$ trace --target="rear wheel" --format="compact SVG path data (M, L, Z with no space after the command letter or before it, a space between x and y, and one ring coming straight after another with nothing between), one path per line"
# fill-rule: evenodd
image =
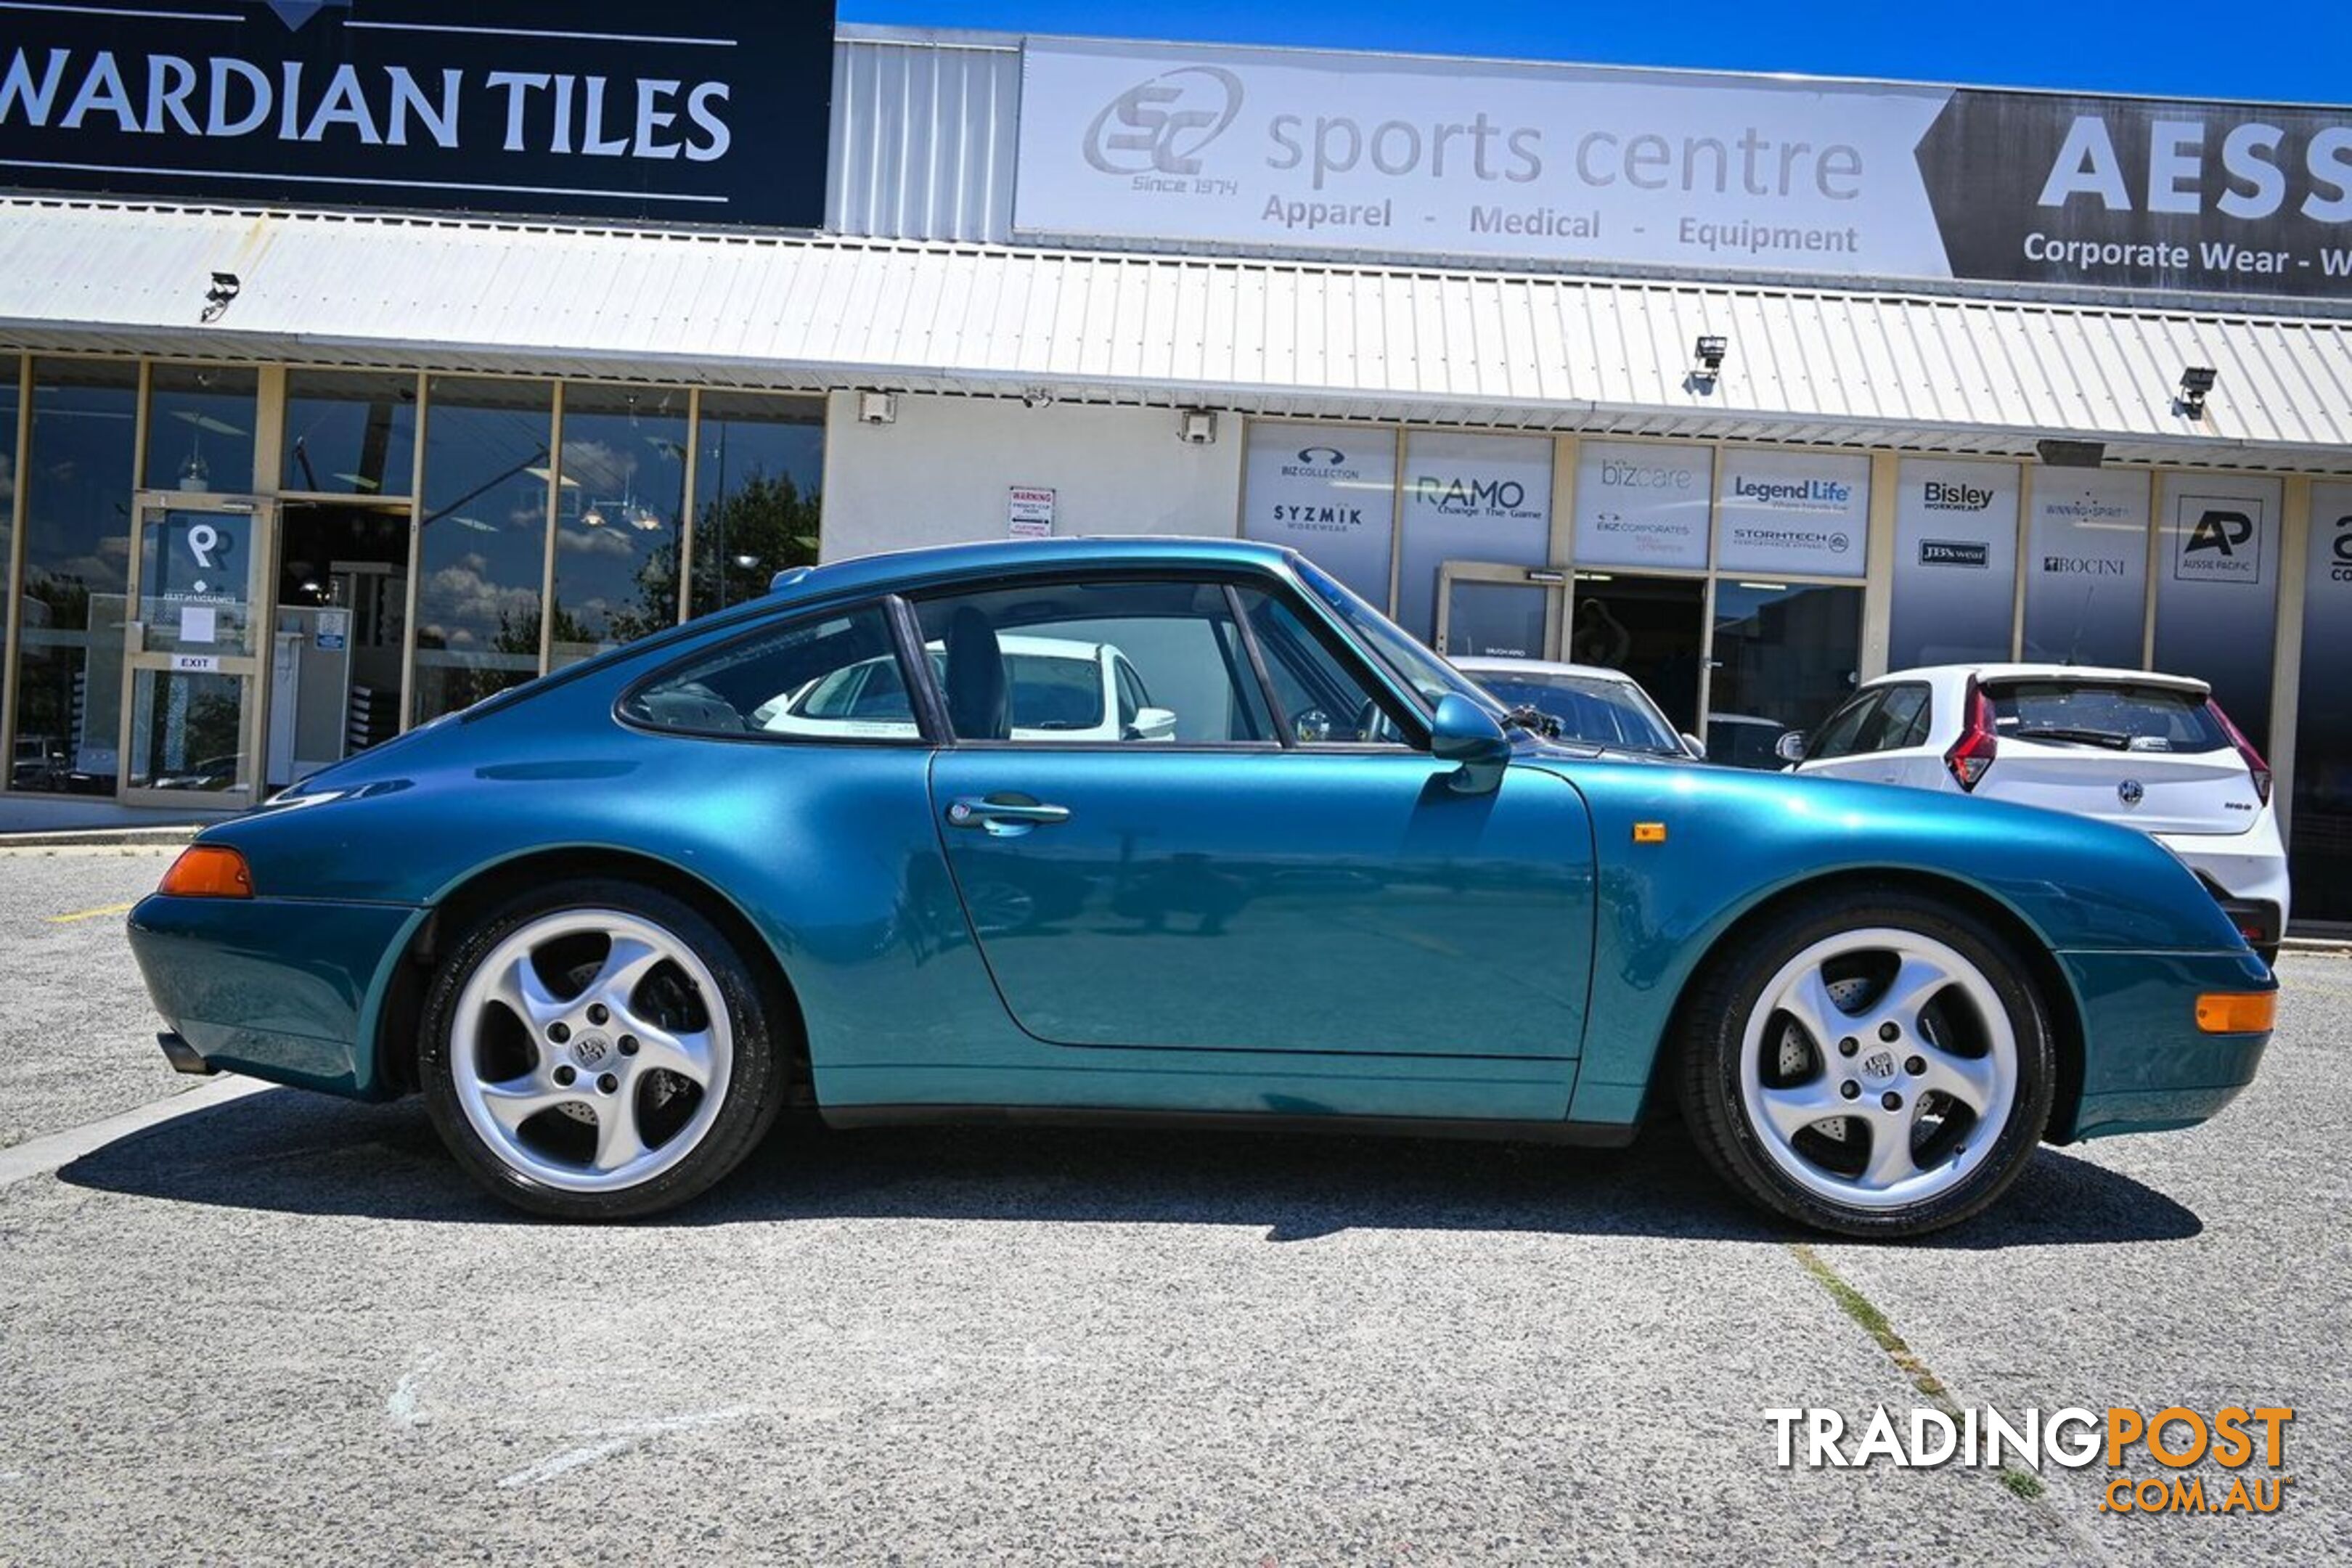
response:
M771 1128L786 1084L755 973L730 940L689 904L650 889L623 882L579 881L538 890L491 914L455 946L427 996L420 1068L427 1104L437 1129L459 1162L499 1197L533 1213L587 1220L656 1213L698 1195L729 1173Z
M1950 1225L1983 1210L2021 1173L2039 1142L2054 1087L2053 1048L2045 1010L2029 974L2001 936L1973 916L1907 892L1818 900L1783 910L1713 966L1692 998L1683 1047L1681 1100L1694 1136L1712 1164L1753 1202L1813 1227L1860 1237L1906 1237Z

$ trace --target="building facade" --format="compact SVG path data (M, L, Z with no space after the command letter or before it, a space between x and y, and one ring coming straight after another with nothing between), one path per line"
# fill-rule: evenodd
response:
M493 58L380 55L479 33L418 4L346 6L243 5L236 47L277 96L301 167L227 137L173 138L252 116L247 79L191 79L65 5L56 37L1 47L0 376L0 554L8 570L0 716L15 791L244 801L514 682L760 591L772 572L804 561L1006 533L1235 532L1297 545L1444 649L1575 658L1627 668L1722 761L1753 763L1872 674L1918 663L2023 657L2200 674L2277 769L2305 917L2352 921L2352 707L2336 682L2352 630L2352 112L884 29L772 40L756 62L718 6L682 6L674 38L562 33L541 89ZM817 52L832 87L820 129L731 117L788 48ZM822 212L798 213L776 169L823 170Z

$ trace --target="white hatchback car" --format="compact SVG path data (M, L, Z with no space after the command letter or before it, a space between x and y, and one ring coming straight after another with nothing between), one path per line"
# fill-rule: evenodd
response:
M1154 704L1126 653L1111 644L1010 634L998 640L1006 675L1010 738L1017 740L1168 742L1176 736L1177 714ZM888 655L850 665L762 704L750 715L755 723L773 732L867 739L912 737L918 731L898 660ZM936 669L944 672L944 645L934 641L928 648Z
M1872 679L1810 736L1784 736L1781 754L1801 772L1969 794L2091 816L2145 831L2169 849L2202 879L2265 962L2274 958L2289 910L2289 879L2268 765L2197 679L2130 670L2047 665L2000 665L1922 667Z
M1448 660L1508 707L1532 706L1559 722L1561 739L1599 744L1636 753L1685 760L1702 759L1705 749L1692 737L1677 733L1654 700L1633 678L1618 670L1595 666L1492 656L1464 656Z

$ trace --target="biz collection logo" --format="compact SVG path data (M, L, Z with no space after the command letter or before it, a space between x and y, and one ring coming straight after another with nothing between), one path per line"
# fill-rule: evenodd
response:
M1341 501L1274 502L1269 509L1273 522L1294 531L1341 535L1362 527L1366 521L1362 506ZM1282 478L1320 484L1361 480L1361 472L1349 462L1346 453L1332 446L1318 445L1298 448L1295 460L1280 463L1276 470Z
M1986 542L1935 540L1922 540L1919 548L1919 561L1922 565L1941 565L1986 569L1990 563L1990 545Z
M2179 515L2185 519L2193 510L2197 521L2177 532L2178 545L2174 563L2175 580L2257 584L2262 581L2260 532L2256 520L2259 503L2235 500L2186 497L2180 499Z
M1241 111L1244 95L1240 79L1231 71L1213 66L1187 66L1172 69L1133 86L1103 108L1089 125L1082 149L1087 163L1101 173L1121 175L1153 174L1184 177L1198 175L1203 164L1200 153L1225 132Z

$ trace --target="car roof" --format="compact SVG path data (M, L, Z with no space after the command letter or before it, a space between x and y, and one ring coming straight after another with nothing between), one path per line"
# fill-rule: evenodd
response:
M1567 675L1638 685L1634 678L1622 670L1591 665L1498 656L1465 656L1449 658L1449 662L1465 673Z
M2000 663L1940 665L1892 671L1864 684L1874 686L1902 680L1933 680L1939 678L1960 679L1972 675L1981 681L2032 679L2052 679L2093 684L2125 684L2165 687L2200 696L2210 695L2210 682L2192 677L2119 668L2048 663L2005 662Z
M1127 536L1000 540L887 552L781 572L772 580L770 595L790 599L841 593L889 592L946 579L985 576L1013 571L1065 567L1285 567L1295 556L1285 547L1249 541L1176 536Z

